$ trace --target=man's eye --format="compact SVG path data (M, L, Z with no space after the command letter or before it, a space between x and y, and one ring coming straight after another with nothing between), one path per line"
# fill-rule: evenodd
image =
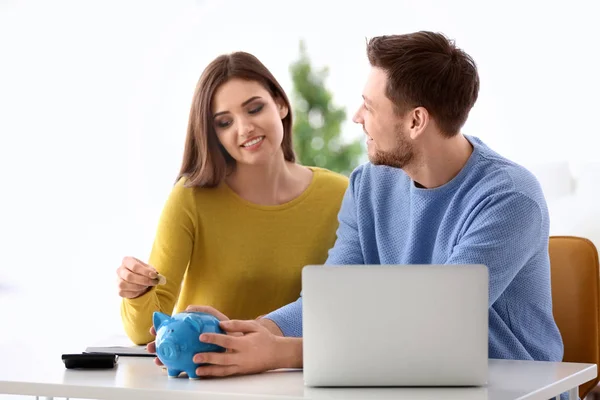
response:
M260 105L254 108L249 111L250 114L255 114L259 112L263 109L264 106L262 105Z

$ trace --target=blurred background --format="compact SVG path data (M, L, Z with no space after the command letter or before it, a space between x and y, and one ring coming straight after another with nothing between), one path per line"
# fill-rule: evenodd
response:
M301 163L326 167L346 174L366 160L363 129L350 121L361 100L361 93L369 67L365 52L365 41L374 35L429 30L444 32L476 60L480 72L482 92L462 132L479 137L500 153L530 168L541 180L550 206L552 234L574 234L589 237L600 247L600 207L598 203L600 172L598 113L600 84L597 50L600 34L596 25L600 6L593 0L480 2L475 0L443 0L344 2L304 0L300 2L215 0L139 1L36 1L0 0L0 311L13 329L0 329L0 341L18 340L67 345L78 351L99 338L122 334L115 271L125 254L147 259L161 210L179 169L192 94L203 68L218 54L238 50L252 52L272 71L294 102L295 144Z

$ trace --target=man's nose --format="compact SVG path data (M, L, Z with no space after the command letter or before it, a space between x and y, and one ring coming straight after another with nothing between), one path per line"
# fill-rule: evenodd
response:
M360 108L353 114L352 121L355 123L359 124L363 124L364 122Z

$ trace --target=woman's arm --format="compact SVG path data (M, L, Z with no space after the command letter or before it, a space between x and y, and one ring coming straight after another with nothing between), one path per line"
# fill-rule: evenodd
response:
M123 299L121 306L121 315L124 328L129 338L136 344L146 344L155 338L149 333L152 325L152 315L154 311L160 311L170 315L173 311L180 290L183 277L190 261L196 237L198 219L193 189L184 187L181 179L174 187L167 200L160 217L148 264L155 269L166 278L166 284L153 287L143 295L132 299Z

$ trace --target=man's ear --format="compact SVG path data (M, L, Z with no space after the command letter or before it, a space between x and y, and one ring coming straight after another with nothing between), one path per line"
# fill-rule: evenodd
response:
M410 136L413 140L417 138L424 132L427 127L429 123L430 116L427 110L423 107L418 107L412 110L408 116L409 118L409 128Z
M277 106L281 120L288 116L289 110L289 109L284 100L278 97L274 99Z

